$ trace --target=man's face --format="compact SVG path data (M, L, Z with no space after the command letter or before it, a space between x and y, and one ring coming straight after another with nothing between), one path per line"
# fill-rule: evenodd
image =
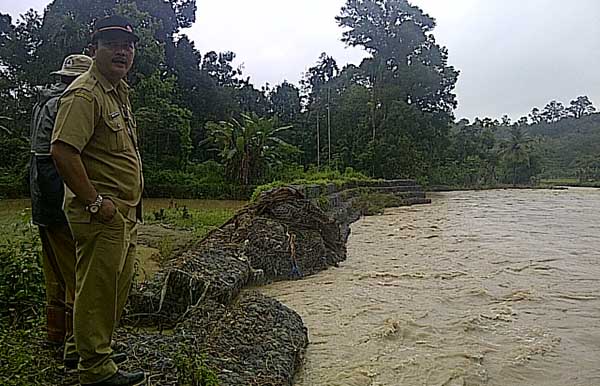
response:
M95 48L95 56L96 64L100 72L110 81L115 83L124 78L132 66L135 53L135 43L126 39L112 38L110 39L99 39Z

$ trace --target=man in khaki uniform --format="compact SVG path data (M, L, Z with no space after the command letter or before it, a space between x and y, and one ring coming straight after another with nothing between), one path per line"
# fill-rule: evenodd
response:
M133 276L137 237L137 222L142 219L141 200L143 185L142 169L135 124L128 95L129 88L124 79L132 66L137 38L129 21L119 15L97 20L92 37L92 53L94 60L91 68L68 87L61 98L52 139L52 155L67 186L64 208L76 243L76 290L74 306L74 332L77 349L80 357L78 369L81 385L138 385L146 379L143 372L127 373L117 368L110 345L114 330L120 318L127 299Z
M46 287L47 332L49 341L65 345L64 357L68 366L68 359L76 355L75 345L72 328L72 313L75 288L75 245L62 208L64 196L64 187L50 154L51 138L58 107L58 100L69 84L90 68L93 59L87 56L74 54L66 57L61 69L51 74L60 76L60 82L40 90L38 102L34 107L32 116L31 135L30 185L32 207L32 220L39 228L42 245L43 264Z

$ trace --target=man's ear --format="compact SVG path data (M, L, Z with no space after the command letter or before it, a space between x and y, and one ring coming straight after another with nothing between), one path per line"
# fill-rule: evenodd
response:
M87 48L88 52L89 52L89 56L95 59L95 56L97 48L97 43L90 43Z

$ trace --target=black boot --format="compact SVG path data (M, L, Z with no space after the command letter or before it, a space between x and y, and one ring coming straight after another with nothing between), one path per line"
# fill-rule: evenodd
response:
M80 358L78 354L75 354L75 355L64 358L63 362L65 366L67 369L72 370L77 369L78 363ZM124 353L113 353L112 355L111 353L111 358L116 365L123 363L127 361L127 355Z
M97 383L89 384L81 384L81 386L131 386L140 385L146 381L146 377L144 372L139 372L129 373L119 370L113 376L103 381Z

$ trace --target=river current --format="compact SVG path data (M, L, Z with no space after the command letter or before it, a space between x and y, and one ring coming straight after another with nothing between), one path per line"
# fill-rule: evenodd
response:
M383 215L364 218L353 224L348 244L348 259L338 267L298 281L273 283L262 290L298 312L308 327L310 342L303 367L294 384L304 386L461 386L482 385L505 386L600 386L600 189L570 189L566 190L502 190L430 194L433 204L390 209Z

